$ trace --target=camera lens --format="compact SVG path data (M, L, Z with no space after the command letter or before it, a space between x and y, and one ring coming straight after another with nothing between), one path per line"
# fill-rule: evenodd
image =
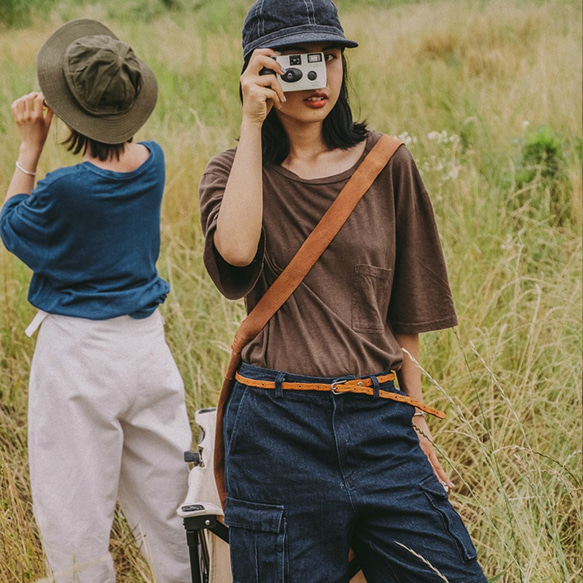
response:
M308 79L312 81L316 80L318 75L316 71L309 71L307 75Z
M285 74L281 76L282 80L288 83L291 83L299 81L303 75L301 70L294 68L288 68Z

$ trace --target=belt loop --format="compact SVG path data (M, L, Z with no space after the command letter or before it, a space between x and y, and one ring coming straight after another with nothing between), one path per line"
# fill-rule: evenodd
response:
M373 391L374 399L378 399L380 396L379 392L380 388L380 385L378 380L376 376L372 374L371 378L373 385Z
M285 378L285 373L279 371L275 379L275 394L277 398L283 398L284 396L282 384Z
M31 322L25 330L25 334L29 337L32 337L37 330L45 319L50 315L42 310L39 310Z

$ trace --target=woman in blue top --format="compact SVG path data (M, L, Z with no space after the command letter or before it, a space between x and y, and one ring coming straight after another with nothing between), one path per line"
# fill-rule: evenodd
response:
M155 270L160 247L160 210L165 178L164 154L155 142L132 143L132 137L150 116L158 97L154 72L104 25L91 19L79 19L61 26L46 42L37 54L37 73L42 93L33 92L13 102L12 111L21 136L19 155L0 218L0 232L5 246L33 270L28 299L39 311L27 332L30 336L41 324L32 365L29 390L29 458L34 511L43 541L49 569L57 582L114 582L116 573L107 547L117 499L159 582L184 583L190 575L184 530L175 511L186 494L187 472L181 453L190 447L191 437L181 378L165 340L162 317L156 309L165 299L170 287ZM83 155L83 163L51 172L35 186L36 168L55 113L72 131L65 143L74 153Z

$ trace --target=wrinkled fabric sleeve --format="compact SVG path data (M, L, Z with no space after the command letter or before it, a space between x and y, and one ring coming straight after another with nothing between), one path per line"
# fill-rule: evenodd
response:
M436 223L431 202L413 158L405 147L401 147L394 159L393 182L395 200L396 252L394 281L388 313L388 320L395 333L413 334L457 326L457 319Z
M211 160L201 178L199 186L201 224L204 238L204 250L203 257L205 266L212 280L218 289L226 298L234 300L246 296L254 287L263 269L263 261L265 250L264 233L262 233L256 256L249 266L237 267L226 262L217 250L214 244L214 236L219 212L223 196L234 158L234 148L216 156Z
M24 194L13 196L5 204L0 215L0 235L7 250L14 254L30 268L37 273L42 272L43 267L53 254L51 242L55 237L55 233L58 227L50 218L51 208L51 198L46 191L41 180L31 195Z

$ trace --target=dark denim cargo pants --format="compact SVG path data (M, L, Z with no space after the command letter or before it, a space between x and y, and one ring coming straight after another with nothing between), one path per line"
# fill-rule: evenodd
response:
M226 483L228 496L225 519L229 526L234 583L348 583L348 557L350 547L354 550L369 583L478 583L487 581L476 559L476 552L467 531L421 449L412 422L413 407L399 402L363 395L324 392L253 388L237 382L225 411ZM290 375L243 364L240 373L247 378L276 381L323 382L327 379ZM399 392L391 381L380 386L385 390Z

